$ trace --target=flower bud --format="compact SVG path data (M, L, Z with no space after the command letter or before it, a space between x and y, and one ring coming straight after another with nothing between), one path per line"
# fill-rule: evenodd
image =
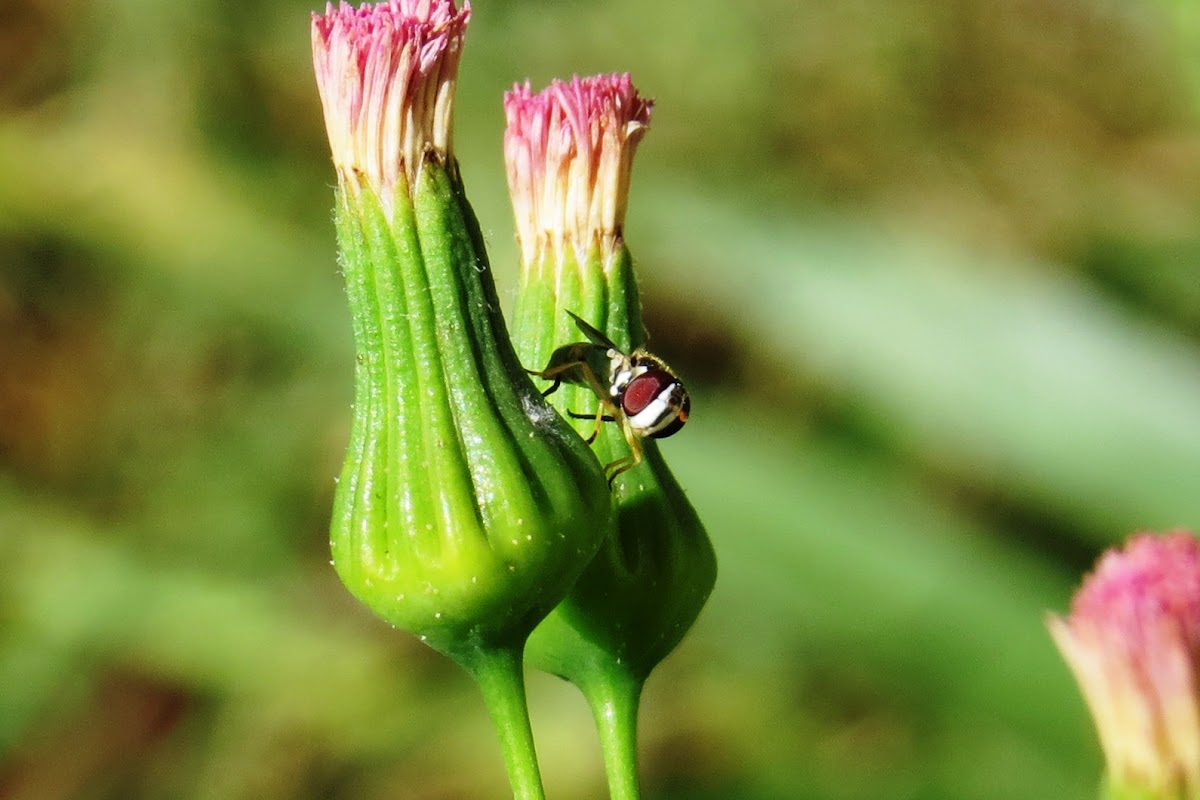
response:
M470 12L448 0L393 0L356 9L344 3L312 18L314 64L337 176L336 217L340 259L350 305L356 352L354 410L350 444L337 489L331 531L333 562L348 590L382 618L462 662L484 646L520 644L531 629L565 595L610 529L612 512L604 480L595 457L537 392L515 356L505 327L478 225L466 199L451 145L452 105L462 42Z
M691 627L714 585L716 570L714 551L697 514L664 461L653 438L638 438L627 423L629 407L602 395L619 376L604 373L603 359L593 359L590 381L568 381L549 397L586 438L595 432L598 410L613 416L596 434L591 446L602 463L621 466L613 480L613 498L617 508L617 533L607 539L566 600L535 630L527 649L528 662L573 681L589 698L599 725L614 796L636 796L633 737L642 682ZM536 96L527 85L516 87L504 97L507 122L505 152L522 260L513 333L524 366L538 371L562 361L563 345L590 337L566 312L575 313L605 336L618 354L640 354L645 341L639 296L623 229L633 153L649 122L650 102L640 97L626 74L556 82ZM666 430L671 433L687 418L685 414Z
M1069 617L1050 616L1048 623L1052 636L1079 683L1097 729L1106 761L1108 797L1112 800L1192 800L1200 796L1200 540L1183 531L1160 536L1143 532L1132 537L1123 550L1107 551L1075 596Z

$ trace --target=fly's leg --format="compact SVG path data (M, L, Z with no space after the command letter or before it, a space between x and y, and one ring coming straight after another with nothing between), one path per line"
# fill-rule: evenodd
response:
M622 429L631 453L625 457L616 460L606 465L605 472L608 476L608 483L610 491L616 478L621 474L631 469L641 463L643 452L640 438L635 434L630 425L627 418L621 417Z
M559 371L542 371L526 369L524 371L530 375L552 381L551 386L542 392L542 396L546 397L555 392L562 383L561 379L553 376Z
M563 375L573 370L591 371L585 361L572 361L542 370L523 369L529 375L552 381L551 386L541 393L543 397L548 396L556 391L563 382Z
M570 411L566 413L572 418L577 419L591 419L595 418L595 415L589 413L587 414ZM605 422L615 422L617 418L603 413L603 408L598 412L600 415L600 421Z
M605 405L601 403L595 415L589 414L582 414L575 412L567 411L568 416L575 419L595 419L595 425L591 433L584 441L590 445L595 441L600 431L602 422L616 422L615 417L604 413L605 409Z

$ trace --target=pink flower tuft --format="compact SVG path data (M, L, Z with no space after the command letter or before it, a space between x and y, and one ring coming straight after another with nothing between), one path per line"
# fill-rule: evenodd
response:
M350 175L360 176L377 192L389 210L397 185L411 186L428 151L448 157L451 150L452 103L462 43L471 12L468 2L458 11L453 0L390 0L355 8L345 2L328 5L325 14L312 16L313 59L333 160L343 181Z
M1150 798L1200 797L1200 540L1185 531L1160 536L1143 532L1132 537L1123 550L1107 551L1076 594L1069 618L1052 617L1049 622L1051 633L1078 680L1095 721L1113 784L1149 792Z
M532 263L547 242L553 247L574 246L581 262L594 242L608 247L622 235L634 151L648 125L653 102L640 96L627 73L557 81L535 95L528 83L516 86L503 98L507 122L504 144L509 186L516 215L518 234L525 264Z

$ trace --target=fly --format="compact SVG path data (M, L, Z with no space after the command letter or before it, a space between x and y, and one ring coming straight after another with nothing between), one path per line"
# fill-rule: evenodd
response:
M595 428L587 440L589 444L595 440L603 421L619 422L631 454L606 465L605 470L610 487L617 476L642 462L642 438L663 438L673 435L687 422L691 400L683 385L662 360L641 348L626 354L601 332L572 312L567 311L588 341L568 344L555 349L544 370L527 372L553 382L543 395L548 397L563 383L589 387L601 401L595 419ZM572 413L577 418L591 417Z

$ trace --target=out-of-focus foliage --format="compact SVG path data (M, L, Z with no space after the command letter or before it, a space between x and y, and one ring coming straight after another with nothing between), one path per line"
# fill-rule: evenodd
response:
M503 284L515 263L500 151L500 93L514 81L627 69L659 105L637 165L627 233L642 273L653 347L691 381L694 421L663 448L710 528L721 562L718 587L695 631L647 684L642 755L649 798L1080 800L1094 796L1100 757L1079 697L1042 626L1043 610L1061 607L1096 551L1138 527L1200 526L1200 21L1191 2L771 0L747 4L478 0L461 72L457 148ZM0 797L54 798L503 798L506 784L486 716L467 679L441 658L380 624L350 601L327 565L325 525L350 413L351 332L333 256L331 171L308 57L308 5L281 2L8 0L0 11ZM583 703L555 679L532 676L532 710L551 796L603 798L603 777Z

